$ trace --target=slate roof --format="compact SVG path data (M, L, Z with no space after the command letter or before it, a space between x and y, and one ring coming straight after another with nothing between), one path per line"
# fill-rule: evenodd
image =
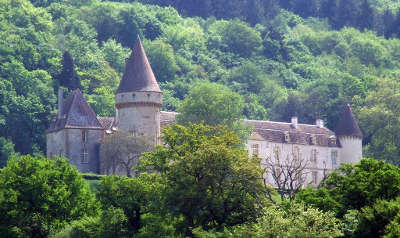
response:
M272 142L281 143L289 143L305 145L314 145L313 138L314 137L316 138L315 145L321 146L334 147L338 147L338 142L336 138L334 132L325 127L317 127L316 125L306 124L297 124L296 128L292 127L291 123L280 122L266 121L248 120L244 120L244 123L248 124L253 126L253 131L259 134L264 140ZM285 141L285 135L287 132L289 135L289 141Z
M356 121L353 113L349 104L347 104L340 119L335 131L337 136L353 136L362 138L364 136L363 135Z
M253 126L253 131L260 135L264 140L272 142L281 143L289 143L307 145L313 145L313 139L314 135L316 139L316 145L320 146L333 147L338 147L339 145L338 141L335 136L334 132L325 127L317 127L316 125L306 124L297 124L297 128L292 128L291 123L279 122L268 121L248 120L244 120L244 123L248 124ZM174 112L164 112L162 111L160 115L161 123L162 128L173 123L177 114L179 113ZM290 142L285 142L285 133L289 133Z
M81 91L78 88L70 93L68 97L64 100L63 105L63 113L60 119L56 116L52 121L47 132L55 131L66 128L78 128L99 129L103 129L94 112L87 102L84 98Z
M147 57L141 41L139 36L133 48L133 50L130 56L126 62L125 71L122 79L118 88L117 93L129 92L138 91L144 91L161 92Z

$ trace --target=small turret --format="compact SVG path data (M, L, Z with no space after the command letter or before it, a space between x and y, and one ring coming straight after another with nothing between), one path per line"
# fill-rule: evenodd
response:
M341 146L340 157L341 162L350 163L356 163L360 161L362 157L362 139L363 135L359 127L353 114L349 104L348 104L345 109L336 128L335 132Z
M116 94L116 122L119 129L130 132L132 135L139 136L143 135L148 136L154 140L154 144L158 144L158 138L160 135L160 108L162 104L162 93L157 82L145 52L140 38L138 37L131 54L126 62L125 71Z

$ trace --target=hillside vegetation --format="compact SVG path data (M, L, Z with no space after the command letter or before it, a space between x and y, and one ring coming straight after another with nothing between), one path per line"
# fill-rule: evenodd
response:
M398 23L398 1L331 1L305 0L281 1L200 1L148 1L124 3L94 0L78 1L56 1L0 0L0 138L0 154L3 161L13 150L22 154L45 152L45 131L56 109L56 98L55 93L60 85L67 88L81 87L88 101L99 116L114 116L114 93L124 70L124 63L138 34L142 39L153 69L164 93L163 110L178 111L180 103L193 85L207 81L223 84L241 95L245 105L243 116L250 119L264 119L286 121L293 115L298 115L300 122L313 123L316 118L323 118L329 128L334 129L340 113L347 102L351 104L364 134L365 155L399 164L400 160L400 110L398 106L400 102L400 45ZM157 3L170 4L177 8L152 5ZM336 7L326 6L329 2L334 2Z

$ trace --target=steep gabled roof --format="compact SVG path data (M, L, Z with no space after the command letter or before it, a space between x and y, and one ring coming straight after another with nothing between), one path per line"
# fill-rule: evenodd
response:
M291 123L279 122L268 121L250 120L243 120L244 123L253 127L253 136L256 135L258 140L262 138L264 140L272 142L281 143L285 143L285 134L288 133L290 138L290 142L289 143L306 145L309 144L314 144L313 137L315 137L315 145L329 147L339 147L338 141L336 140L335 133L325 127L318 127L317 125L305 124L298 124L296 128L292 128ZM160 116L161 128L173 124L178 113L174 112L169 112L161 111Z
M147 57L141 41L139 36L133 48L133 50L130 56L126 62L125 71L122 79L118 88L117 93L129 92L140 91L146 91L161 92Z
M345 108L338 124L335 131L337 136L353 136L362 138L364 136L363 135L359 127L353 114L349 104L345 107Z
M289 138L289 143L295 144L308 145L314 145L313 138L315 136L315 145L321 146L332 147L337 147L338 145L335 137L335 133L325 127L318 127L317 125L305 124L297 124L296 128L293 127L291 123L281 122L268 121L250 120L244 120L244 123L253 126L253 132L255 132L267 141L279 143L285 143L285 135L288 134L290 139Z
M96 116L93 110L84 98L81 91L77 89L72 91L64 102L63 105L63 113L60 118L56 117L50 125L48 132L62 129L67 128L76 128L99 129L103 129Z

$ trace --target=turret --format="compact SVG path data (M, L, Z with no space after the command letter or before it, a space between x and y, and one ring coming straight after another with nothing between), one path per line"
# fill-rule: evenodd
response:
M362 139L363 135L359 127L353 114L349 104L348 104L345 109L336 128L335 132L341 146L340 157L341 162L350 163L356 163L360 161L362 157Z
M162 103L162 93L157 82L139 37L138 38L131 54L126 63L125 71L116 94L115 100L116 104L116 122L119 129L129 132L133 135L138 136L147 136L153 140L155 145L158 143L158 139L160 135L160 110Z

